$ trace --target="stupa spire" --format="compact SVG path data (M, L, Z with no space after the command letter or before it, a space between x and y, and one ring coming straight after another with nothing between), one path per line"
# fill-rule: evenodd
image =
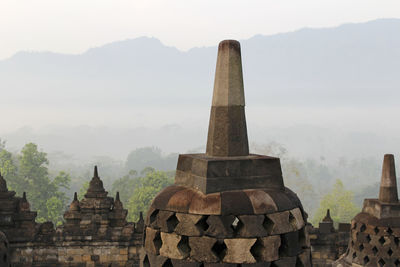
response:
M384 157L382 172L381 182L379 196L379 200L383 202L392 203L396 203L400 200L398 200L397 184L396 178L395 165L394 156L391 154L385 154Z
M211 113L210 118L208 135L207 148L206 154L210 156L219 156L223 157L236 156L247 156L249 151L245 113L245 106L244 91L242 69L240 42L233 40L226 40L219 43L216 71L215 74L214 88Z
M105 189L104 188L103 183L98 174L98 170L97 166L94 166L94 172L93 177L91 180L89 184L89 187L86 194L85 193L85 197L86 197L92 196L97 197L101 195L93 195L98 193L102 194L106 193Z
M0 192L8 192L7 184L6 181L1 174L0 172Z
M327 209L327 211L326 215L323 219L322 221L325 222L333 222L333 221L330 214L330 209Z

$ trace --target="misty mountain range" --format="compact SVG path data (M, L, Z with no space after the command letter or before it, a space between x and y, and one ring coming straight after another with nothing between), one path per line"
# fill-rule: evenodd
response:
M0 105L11 106L15 105L47 107L71 107L76 108L96 106L106 107L140 105L150 106L186 104L193 105L209 105L211 100L217 49L213 47L193 48L186 52L163 45L158 39L143 37L134 39L116 42L92 49L80 55L70 55L45 52L20 52L8 59L0 61L1 98ZM400 19L382 19L365 23L355 24L346 24L335 28L317 29L302 29L297 31L268 36L258 35L246 40L241 40L247 104L251 105L272 106L367 106L396 105L400 96L400 74Z
M217 51L217 47L193 48L186 52L164 45L155 38L142 37L135 39L121 41L90 49L85 53L77 55L58 54L49 52L20 52L8 59L0 61L0 110L2 117L0 128L1 138L6 139L9 146L17 152L26 142L34 141L47 152L60 151L79 157L89 158L95 155L107 155L124 160L129 152L138 147L155 145L168 152L181 152L205 146ZM316 157L332 155L332 157L373 155L379 158L385 153L397 153L400 149L400 138L392 129L392 120L397 117L396 112L385 111L385 107L397 110L400 97L400 19L382 19L364 23L343 25L335 28L315 29L306 29L268 36L257 35L247 40L241 40L247 111L250 142L265 143L276 141L284 144L290 153L303 157ZM319 113L323 109L331 109L331 121L336 121L337 108L343 108L341 118L346 118L347 107L358 116L350 118L348 124L358 131L356 118L362 117L370 129L380 129L378 122L385 121L387 127L378 134L362 130L353 133L348 129L337 129L331 125L327 128L320 125L326 118ZM52 125L37 132L29 128L47 117ZM304 117L309 118L305 125L290 116L301 112L297 109L309 109ZM146 128L136 121L158 118L158 122ZM17 130L4 127L6 119L17 125L29 127ZM279 122L286 115L284 123L271 126L267 121L272 118ZM81 117L97 120L94 124L80 121ZM111 124L118 120L123 128L115 129ZM380 111L386 117L382 118L369 108ZM183 123L175 118L179 116L185 116ZM136 108L137 113L129 112ZM306 124L311 120L313 125Z

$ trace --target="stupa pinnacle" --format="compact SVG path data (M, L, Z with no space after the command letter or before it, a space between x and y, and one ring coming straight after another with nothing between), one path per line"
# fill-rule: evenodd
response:
M391 154L386 154L384 157L382 172L381 182L379 195L379 199L381 202L394 203L398 203L398 197L396 177L395 166L394 156Z
M249 151L245 113L245 105L241 58L240 43L233 40L227 40L220 43L219 47L216 71L215 76L214 88L208 135L207 148L207 155L212 156L219 156L223 157L232 156L247 156Z

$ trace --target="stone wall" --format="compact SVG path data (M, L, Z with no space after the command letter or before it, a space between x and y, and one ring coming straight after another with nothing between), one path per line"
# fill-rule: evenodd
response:
M139 266L139 252L142 245L142 237L144 222L142 215L137 223L130 223L126 221L127 212L124 208L117 192L116 198L108 197L108 193L106 192L95 168L94 175L90 183L88 190L83 199L79 201L76 192L70 206L64 215L65 223L57 228L50 222L40 223L35 223L36 213L31 211L25 192L22 197L15 197L15 192L8 190L5 180L0 176L0 232L0 267L28 267L32 266L41 267L123 267L134 267Z

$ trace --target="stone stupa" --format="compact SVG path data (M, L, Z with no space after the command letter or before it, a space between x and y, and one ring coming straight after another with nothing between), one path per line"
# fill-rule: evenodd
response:
M249 154L249 147L247 134L240 45L238 41L226 40L219 44L218 55L206 153L202 154L184 154L179 156L174 185L167 187L156 196L147 213L144 235L144 247L141 257L141 266L185 266L189 267L212 266L261 266L280 267L311 266L310 249L309 240L305 228L307 216L296 194L284 186L279 158L253 154Z
M333 266L338 267L363 266L395 267L400 265L400 205L398 197L394 155L388 154L384 156L379 197L378 199L365 199L362 211L352 219L351 235L347 251Z

